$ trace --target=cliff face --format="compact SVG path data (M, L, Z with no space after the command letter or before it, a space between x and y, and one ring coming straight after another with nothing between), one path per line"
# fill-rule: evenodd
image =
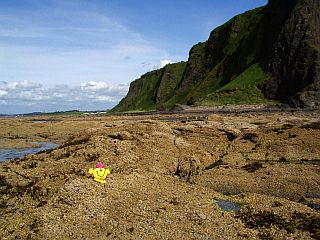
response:
M122 99L118 105L112 110L114 111L146 110L167 108L168 102L174 95L177 86L181 80L183 72L185 68L186 62L181 62L179 63L169 64L159 70L155 70L147 73L143 75L138 79L132 82L130 85L129 91L126 97Z
M314 105L320 102L320 62L319 58L320 48L320 1L316 0L305 0L303 1L288 1L297 3L289 7L293 9L286 21L278 37L273 49L273 55L268 70L272 74L272 78L265 86L264 92L267 97L283 100L287 100L294 106ZM277 1L271 1L272 4L276 4Z
M216 97L220 94L220 99L225 99L229 97L224 96L224 90L233 91L233 87L229 88L229 83L234 80L243 72L255 63L258 62L257 58L261 43L260 39L252 39L262 36L254 32L262 15L262 8L258 8L235 17L220 27L212 31L207 42L196 45L191 49L190 54L184 74L183 79L178 89L178 94L185 95L182 101L187 102L191 98L198 102L205 101L213 103L220 103ZM221 88L225 86L226 90ZM255 46L252 47L253 42ZM255 79L250 79L254 81Z
M320 63L319 59L320 43L320 0L269 0L268 5L244 13L233 18L223 25L212 31L208 41L197 44L191 48L187 64L178 63L179 69L172 74L172 68L176 68L175 63L162 69L147 74L132 83L128 94L114 110L122 110L153 109L160 107L171 108L175 103L208 105L267 103L274 101L286 102L293 106L310 106L319 105L320 99ZM149 81L153 81L152 87L147 89L142 87Z

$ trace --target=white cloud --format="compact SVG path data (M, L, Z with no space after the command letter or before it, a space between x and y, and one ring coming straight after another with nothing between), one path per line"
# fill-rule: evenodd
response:
M67 82L71 84L79 84L90 79L100 82L105 81L114 86L120 82L129 83L147 71L153 66L157 64L159 58L165 58L167 52L146 39L141 33L131 29L118 18L109 13L98 10L95 3L83 1L53 1L50 9L46 6L35 8L32 12L28 9L20 9L18 13L9 12L0 14L1 27L0 32L0 79L13 81L17 79L28 79L34 82L40 82L47 87L53 87L56 83L61 84ZM150 66L139 65L140 62L150 62ZM85 4L81 8L80 4Z
M104 90L109 88L109 85L107 83L103 82L90 81L85 83L84 82L81 86L81 89L85 91L95 91L99 90L104 89Z
M13 91L17 89L25 89L23 90L34 89L41 88L42 86L42 85L38 83L32 82L25 80L19 82L15 81L13 82L1 81L0 84L0 89L8 91Z
M14 82L8 83L8 89L13 89L11 90L18 89L35 89L40 88L43 86L39 83L32 82L25 80L24 80L20 82Z
M130 85L126 84L110 85L105 82L99 81L91 81L85 82L79 85L72 86L66 85L57 85L52 88L45 88L40 84L28 81L23 81L19 82L15 82L11 83L7 82L0 82L0 114L8 113L16 113L25 106L24 112L45 111L53 111L77 109L80 110L101 110L113 107L118 102L126 95L126 94Z
M172 62L174 61L167 59L162 59L164 60L160 60L160 65L159 63L160 67L161 68L167 65L168 64L174 63Z
M170 64L174 62L175 61L173 61L169 59L163 59L161 60L160 60L158 64L154 66L151 70L154 70L162 68L168 64Z
M40 1L32 1L33 5L38 3L38 7L22 8L10 11L3 11L0 15L1 28L0 35L0 113L9 112L47 111L76 109L83 110L105 109L113 106L126 95L130 82L146 72L153 66L159 68L177 58L169 54L163 47L150 39L146 39L146 35L130 27L127 22L109 12L99 9L99 4L83 1L68 1L52 0L50 7ZM19 81L23 79L29 80Z
M113 102L113 101L112 97L108 96L99 96L95 98L99 101L106 102Z
M8 92L1 89L0 90L0 97L6 96Z

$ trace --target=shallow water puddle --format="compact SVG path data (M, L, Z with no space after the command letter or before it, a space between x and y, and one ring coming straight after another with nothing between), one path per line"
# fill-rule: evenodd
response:
M236 212L240 211L241 207L241 204L227 200L217 199L213 199L213 203L217 204L223 211L229 211Z
M32 123L46 123L49 121L45 120L32 120Z
M12 149L0 149L0 162L4 162L4 161L22 157L29 154L33 154L37 153L41 151L45 151L46 150L55 148L59 146L58 144L46 142L35 142L35 144L39 144L41 146L39 147L30 148Z

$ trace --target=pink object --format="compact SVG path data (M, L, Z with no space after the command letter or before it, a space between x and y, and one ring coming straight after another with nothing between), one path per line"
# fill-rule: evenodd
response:
M100 162L99 161L96 165L96 168L103 168L105 166Z

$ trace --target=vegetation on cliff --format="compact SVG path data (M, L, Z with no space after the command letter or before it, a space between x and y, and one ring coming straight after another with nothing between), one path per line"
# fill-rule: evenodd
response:
M315 0L270 0L266 6L248 11L233 18L211 32L209 39L205 42L197 44L191 48L187 63L170 64L161 69L150 72L142 76L131 84L128 95L115 107L113 111L144 110L149 110L169 108L176 104L203 105L244 104L267 103L277 101L289 103L293 106L310 106L319 105L320 99L320 68L319 51L320 47L319 32L320 20L319 16L320 2Z
M152 110L171 107L175 104L174 94L176 89L182 78L183 71L185 70L186 64L184 61L179 63L169 64L159 70L155 70L147 73L143 75L138 79L134 81L130 84L130 88L128 93L126 97L122 99L120 103L112 111L148 110Z

